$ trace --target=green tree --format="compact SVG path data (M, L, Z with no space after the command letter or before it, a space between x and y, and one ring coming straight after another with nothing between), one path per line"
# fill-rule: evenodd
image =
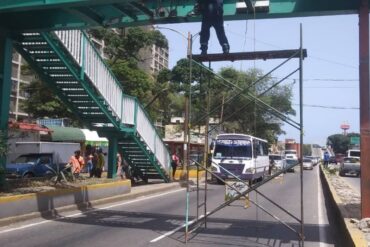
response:
M241 88L243 92L228 84L223 87L219 87L213 98L213 108L218 108L223 96L225 99L224 110L224 114L223 118L225 122L224 126L226 131L231 132L239 132L251 134L268 140L274 142L277 136L283 133L282 127L283 121L271 114L269 110L258 105L253 99L246 97L247 93L253 94L258 98L286 115L294 115L295 113L291 105L292 93L290 86L274 86L275 81L269 77L261 79L263 75L262 71L256 69L252 69L245 72L236 70L232 68L223 68L220 72L221 76Z
M131 28L111 29L99 28L88 31L94 36L105 41L105 45L104 51L109 57L112 65L119 60L128 60L133 59L138 62L144 59L140 57L139 53L142 48L149 47L155 45L159 47L168 48L168 42L166 38L157 30L149 30L138 27L133 27Z
M56 118L69 118L77 121L76 115L70 111L62 101L55 95L53 91L42 82L38 80L34 80L28 85L22 89L30 95L28 99L22 102L21 106L23 110L34 118L41 118L45 117Z
M201 67L194 65L192 72L192 85L191 89L192 95L192 116L191 121L193 125L203 125L205 120L206 91L211 94L211 107L210 116L225 119L223 125L226 132L238 132L250 134L267 139L274 142L279 134L283 133L281 127L283 123L280 119L274 116L267 110L256 105L254 101L245 96L247 92L255 95L276 109L286 114L296 114L292 108L291 103L292 94L290 86L278 86L272 87L275 81L270 78L266 78L255 84L258 79L262 77L262 72L258 70L250 70L245 72L241 72L231 68L222 68L219 74L224 78L231 83L226 82L217 78ZM181 59L172 70L171 82L180 98L189 92L189 61L186 59ZM231 84L235 84L244 90L242 93Z
M304 144L303 147L303 156L311 156L312 154L311 144Z
M349 133L348 135L338 134L334 134L327 137L327 145L330 145L335 153L340 153L344 154L350 147L350 138L353 137L358 137L361 135L358 133Z

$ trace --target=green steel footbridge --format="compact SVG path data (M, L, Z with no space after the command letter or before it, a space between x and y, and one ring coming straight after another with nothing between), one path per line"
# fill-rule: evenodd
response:
M0 130L7 131L11 83L11 61L13 47L17 50L45 83L49 85L64 103L79 116L84 124L109 138L108 176L115 176L115 156L118 146L123 148L125 156L130 164L140 175L143 179L160 178L168 183L170 170L170 156L164 143L138 100L125 94L123 89L82 30L98 26L109 27L124 27L164 23L198 22L201 18L193 13L194 0L44 0L0 0ZM224 0L224 20L260 19L360 13L360 8L368 12L368 0L322 0L318 1L306 0ZM0 164L4 167L4 157Z

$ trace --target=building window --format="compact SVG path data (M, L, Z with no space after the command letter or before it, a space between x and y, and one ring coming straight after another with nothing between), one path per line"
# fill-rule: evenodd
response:
M11 95L11 96L16 97L17 93L17 83L18 85L17 81L13 80L12 80Z
M14 78L18 78L18 65L16 64L12 64L12 77Z

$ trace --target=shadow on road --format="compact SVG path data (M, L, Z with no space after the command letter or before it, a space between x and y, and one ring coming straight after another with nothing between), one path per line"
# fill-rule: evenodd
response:
M193 244L225 246L299 246L291 243L298 243L298 235L277 222L236 219L213 218L209 218L207 222L207 229L200 227L190 238L188 244L193 245ZM150 213L135 212L108 210L94 210L85 213L81 216L57 219L57 221L68 223L103 226L107 227L152 230L160 235L174 229L183 224L184 220L184 215L177 215ZM305 224L305 241L315 243L319 243L319 237L317 233L319 230L319 225ZM168 237L176 241L180 244L184 242L184 228ZM299 232L300 224L290 224L295 229ZM332 242L327 242L327 244L335 244ZM330 226L324 226L326 229Z

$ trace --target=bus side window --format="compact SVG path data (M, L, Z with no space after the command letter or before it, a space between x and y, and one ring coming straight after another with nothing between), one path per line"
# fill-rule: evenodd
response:
M259 155L262 156L264 155L264 143L260 142L259 145Z
M267 143L263 143L263 155L266 156L268 155L268 144Z
M255 157L256 159L259 154L259 145L260 147L258 140L253 140L253 153L254 159Z

